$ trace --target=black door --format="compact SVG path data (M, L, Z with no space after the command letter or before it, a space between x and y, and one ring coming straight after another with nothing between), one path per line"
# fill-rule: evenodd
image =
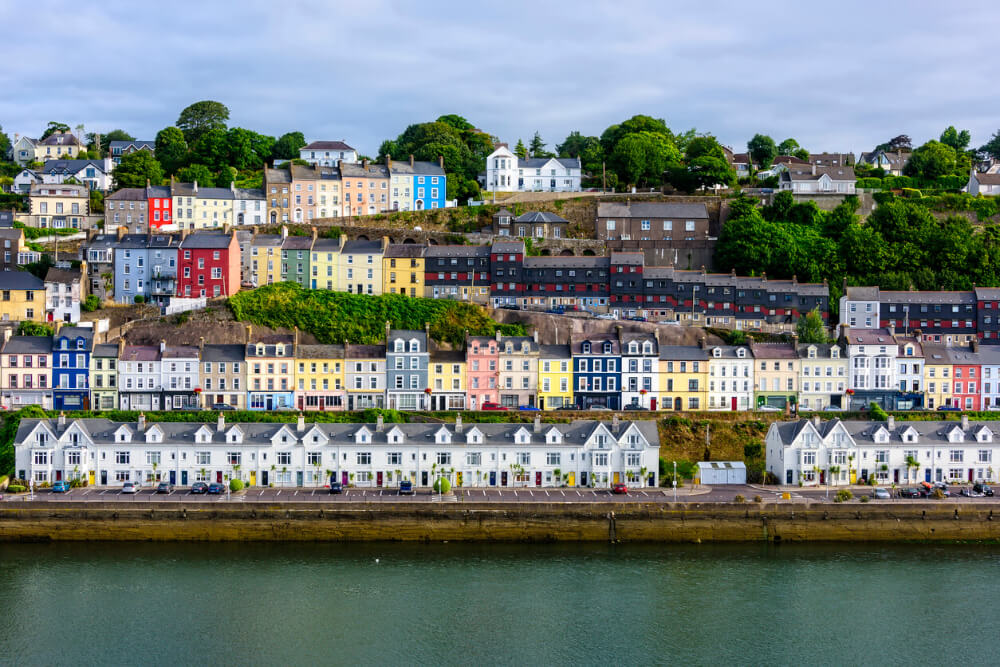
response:
M107 471L102 469L101 474L101 486L107 486Z
M268 480L269 471L265 470L263 471L262 472L262 485L265 487L269 486L269 478Z
M786 473L786 484L792 484L793 471L791 470L787 470Z
M428 486L428 472L426 471L422 471L421 474L421 479L422 481L420 485L425 487Z

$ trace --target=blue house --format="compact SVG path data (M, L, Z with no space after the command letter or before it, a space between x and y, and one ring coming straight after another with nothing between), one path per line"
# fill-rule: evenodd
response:
M89 397L89 377L90 357L93 350L93 329L78 327L60 327L53 336L52 349L53 357L52 362L53 410L84 410L90 408Z
M618 337L609 335L570 339L573 362L574 401L579 409L588 409L594 406L599 406L614 410L621 410L621 346Z
M409 162L397 161L390 161L390 172L393 184L392 205L393 210L409 210L409 205L412 201L412 210L418 210L444 208L447 196L447 181L442 157L437 163L432 162L414 161L411 155Z
M141 296L144 301L165 305L176 294L177 272L177 257L180 240L179 236L162 234L127 234L120 237L113 247L114 297L117 303L134 304L136 296Z

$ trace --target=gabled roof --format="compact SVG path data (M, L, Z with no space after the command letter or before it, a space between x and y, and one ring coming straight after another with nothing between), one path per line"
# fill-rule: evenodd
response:
M320 141L314 141L301 148L300 151L305 150L322 150L345 151L353 151L354 149L342 141L318 140Z
M0 290L44 290L44 285L43 281L32 274L25 271L4 271L0 273Z
M553 223L568 224L568 221L560 216L549 212L533 211L529 211L516 218L514 222L527 223Z
M706 206L700 203L692 204L661 202L634 202L630 204L612 202L598 203L598 209L597 218L662 218L685 219L708 219L708 214Z

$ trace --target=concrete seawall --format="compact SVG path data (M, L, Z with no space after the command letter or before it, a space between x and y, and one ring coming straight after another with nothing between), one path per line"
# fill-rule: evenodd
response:
M0 507L0 541L85 541L108 540L159 541L497 541L522 542L561 541L684 542L701 541L813 541L1000 540L1000 510L985 504L772 504L668 504L618 503L576 505L539 503L515 505L472 503L450 504L387 504L339 503L335 506L301 503L290 505L236 505L163 503L151 508L122 503L60 504L7 503Z

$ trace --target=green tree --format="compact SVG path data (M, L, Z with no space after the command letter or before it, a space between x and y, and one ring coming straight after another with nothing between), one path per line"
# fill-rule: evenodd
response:
M40 139L43 140L47 138L56 132L60 132L67 133L71 132L70 126L61 122L49 121Z
M513 152L519 159L526 159L528 156L528 151L520 137L517 142L516 146Z
M909 136L904 134L900 134L884 143L877 145L875 151L879 150L893 152L900 150L908 150L912 149L912 142Z
M967 130L958 131L954 126L950 126L943 131L940 137L940 142L951 147L958 152L966 151L971 140L970 132Z
M662 134L656 134L646 131L627 134L617 142L612 158L617 172L625 182L641 186L660 183L669 164L679 160L680 155L670 138Z
M227 130L215 128L204 132L192 147L190 157L193 163L203 164L213 171L217 171L229 163L229 148Z
M636 115L621 123L610 126L601 134L600 141L606 155L612 155L619 141L629 134L643 132L665 136L673 143L674 136L663 119L657 119L644 115Z
M807 149L801 148L794 151L791 155L805 161L808 161L810 155Z
M536 131L530 143L529 150L532 157L539 158L551 157L552 153L545 151L546 144L538 131Z
M238 172L234 167L228 166L222 166L213 178L218 187L228 187L238 179Z
M182 110L175 125L184 133L185 138L189 145L195 145L203 134L211 130L226 130L230 110L223 104L216 101L206 100L194 103Z
M22 321L18 326L16 335L23 336L49 336L53 335L52 327L46 324L30 321Z
M294 159L299 157L299 151L306 143L304 136L302 132L294 131L285 134L278 138L273 147L273 157L276 159Z
M801 148L797 141L793 138L788 138L783 141L777 146L778 154L788 156L794 155L796 151L800 150Z
M714 137L706 136L693 138L687 145L683 161L675 161L669 165L670 182L677 188L687 192L693 192L698 189L719 185L730 186L736 182L736 174L726 158L724 151Z
M758 165L762 169L769 167L778 153L778 149L773 139L767 135L755 134L747 145L748 151L752 161Z
M182 182L196 182L202 187L214 187L215 183L215 178L211 170L206 166L201 164L195 163L181 169L177 172L177 178Z
M826 343L828 339L825 325L818 307L813 310L800 317L796 325L796 331L799 343L813 343L817 344Z
M955 149L947 144L933 140L931 140L913 151L911 157L904 170L906 175L919 177L928 180L932 180L955 173L958 163Z
M980 148L979 150L990 157L1000 160L1000 129L996 132L994 132L989 141Z
M113 172L114 189L145 187L149 183L155 185L161 184L164 178L162 168L157 159L148 151L140 150L122 156L120 163L116 166Z
M183 134L179 128L171 126L163 129L158 132L155 139L155 154L165 174L173 175L187 162L188 146Z
M12 144L10 139L8 135L3 132L2 126L0 126L0 161L5 160L8 152L10 151Z
M92 133L87 134L87 146L89 152L97 151L99 160L109 153L110 142L115 141L134 141L137 139L122 129L114 129L105 134ZM98 146L97 141L99 137L100 145Z
M219 164L218 157L215 165L219 171L228 166L242 171L257 170L262 168L265 162L270 159L274 139L243 128L231 128L225 133L224 164ZM207 158L196 155L196 160L208 166ZM210 136L214 136L216 132L210 132L204 136L199 146Z

